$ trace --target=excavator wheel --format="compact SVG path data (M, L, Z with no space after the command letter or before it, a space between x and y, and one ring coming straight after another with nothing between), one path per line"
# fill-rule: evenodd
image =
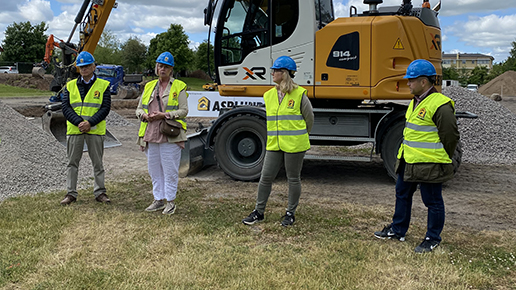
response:
M381 157L383 161L384 166L386 169L389 176L391 176L395 180L397 180L397 175L395 171L395 163L396 165L398 151L403 140L403 132L405 124L404 120L397 122L388 129L385 134L382 140L381 149Z
M257 116L247 114L245 115L239 115L231 118L222 125L218 131L215 140L215 157L221 169L228 175L234 179L244 181L253 181L259 179L265 154L267 133L265 121Z

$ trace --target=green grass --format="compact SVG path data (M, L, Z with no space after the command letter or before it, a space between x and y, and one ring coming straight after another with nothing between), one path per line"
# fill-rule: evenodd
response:
M421 255L412 251L424 233L425 225L414 223L406 242L378 240L371 235L378 225L390 219L390 210L344 203L302 203L297 213L294 227L284 228L278 224L285 205L271 198L267 208L265 221L254 226L244 226L240 221L254 208L255 184L234 183L246 190L239 197L213 192L213 188L221 188L217 181L180 180L177 201L178 208L174 216L163 216L160 212L148 213L142 211L152 200L149 176L131 176L127 182L111 182L107 184L112 205L103 205L94 201L91 188L80 192L78 202L64 208L58 204L65 192L10 198L0 205L0 289L516 289L515 232L468 232L446 227L443 236L444 242L433 253Z
M1 84L0 85L0 98L3 97L28 97L45 96L49 96L49 98L54 93L50 91L46 91L35 89L31 89L12 86Z

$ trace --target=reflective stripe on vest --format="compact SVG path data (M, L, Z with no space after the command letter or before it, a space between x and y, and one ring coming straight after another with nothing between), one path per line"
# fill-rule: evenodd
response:
M89 121L94 114L98 111L102 104L104 92L109 88L110 82L102 79L96 78L86 95L83 102L77 84L77 79L68 82L66 86L69 93L69 97L70 105L77 114L84 120ZM101 135L105 135L106 131L106 123L104 119L96 125L93 126L87 134ZM67 135L74 135L83 134L78 127L67 121Z
M277 90L273 88L267 91L264 95L264 99L266 107L267 121L267 141L266 150L275 151L281 150L285 152L292 153L302 152L310 149L310 143L305 121L301 113L301 101L304 93L306 95L306 89L299 87L290 93L285 95L280 105Z
M169 112L178 110L179 106L178 97L181 91L184 90L188 97L188 93L186 93L186 89L187 87L185 83L181 81L176 79L174 80L170 89L167 105L165 108L165 112ZM142 107L145 113L148 114L148 105L152 94L159 80L154 80L149 82L145 85L144 92L142 98ZM148 122L140 122L139 137L144 137ZM174 119L182 124L183 129L187 131L187 125L185 119Z
M414 100L410 103L406 113L406 124L403 132L404 140L400 147L397 155L398 159L404 158L406 162L410 164L421 163L450 163L452 162L439 138L438 130L432 119L438 108L450 102L454 108L455 103L449 98L439 93L433 93L425 98L416 108L413 108Z

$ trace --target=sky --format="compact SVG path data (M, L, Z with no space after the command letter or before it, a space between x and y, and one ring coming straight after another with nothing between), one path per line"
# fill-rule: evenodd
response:
M442 48L444 53L479 53L493 56L495 64L502 62L507 58L512 47L512 42L516 40L516 0L442 0L439 16L442 38ZM112 11L105 29L110 30L122 43L130 37L138 37L146 45L158 34L164 32L169 28L171 23L182 25L191 42L190 47L195 48L203 41L207 39L208 27L204 26L203 11L209 0L117 0L118 7ZM0 44L4 40L6 27L14 22L24 22L29 21L34 25L45 21L48 25L47 34L52 34L60 39L67 40L74 25L74 20L84 0L0 0ZM363 4L363 0L333 0L335 17L349 17L350 6L355 6L359 13L368 9L368 5ZM380 6L399 6L403 0L384 0ZM420 6L423 0L412 0L413 6ZM440 0L430 0L431 7L435 6ZM78 31L75 31L74 39L77 43Z

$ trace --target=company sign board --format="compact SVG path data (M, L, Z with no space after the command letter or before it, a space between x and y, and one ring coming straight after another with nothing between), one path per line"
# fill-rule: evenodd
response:
M218 117L221 108L232 107L239 105L246 105L259 106L264 104L263 97L222 97L218 92L188 91L188 108L189 112L187 117Z

